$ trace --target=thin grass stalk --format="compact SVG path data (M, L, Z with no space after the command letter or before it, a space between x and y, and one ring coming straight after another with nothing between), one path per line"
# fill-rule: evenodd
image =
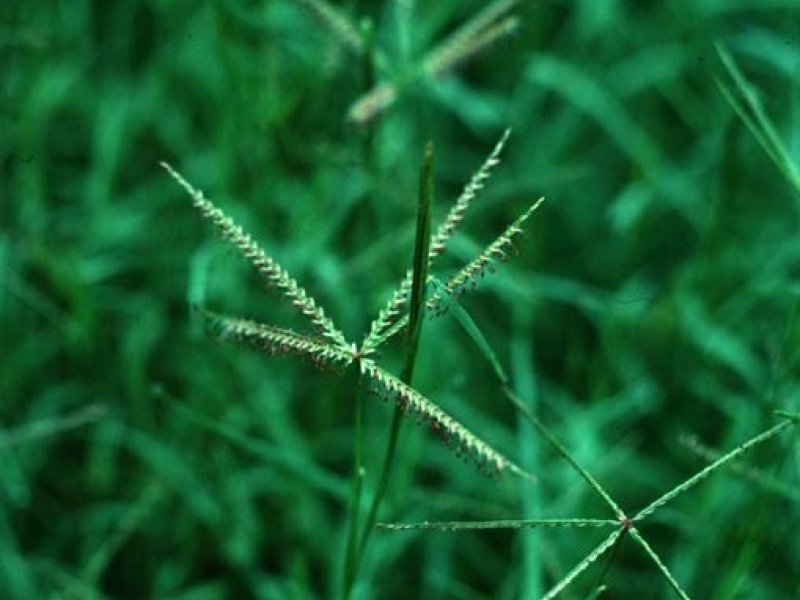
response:
M791 158L765 111L761 102L753 90L753 86L746 78L738 67L733 57L724 45L717 43L716 48L721 61L727 72L743 99L746 106L741 103L726 84L715 76L715 82L726 100L736 112L778 169L797 191L800 192L800 171Z
M587 568L608 550L617 540L623 532L622 528L614 531L596 547L561 580L543 596L541 600L552 600L562 591Z
M443 221L437 229L430 243L428 268L432 266L434 259L442 253L457 227L461 224L472 203L491 175L493 168L500 163L500 155L512 130L506 129L492 151L465 186ZM362 344L362 349L368 352L384 343L407 325L408 315L404 315L395 321L406 302L411 289L413 271L409 270L402 281L376 319L371 325L369 334Z
M431 299L436 299L442 311L451 313L471 339L478 349L490 365L495 375L503 386L509 385L510 381L508 376L488 341L472 318L440 280L436 278L430 278L434 292Z
M691 600L687 593L682 589L669 570L660 558L636 529L632 527L627 531L633 538L646 552L658 567L676 593L684 600Z
M363 396L357 389L356 391L353 455L353 475L349 505L349 518L345 557L342 597L346 600L350 595L358 569L359 553L358 545L360 540L359 527L359 520L361 512L362 495L365 476L362 453L363 441ZM352 368L351 375L354 379L359 376L358 369Z
M510 520L476 521L429 522L411 523L380 523L377 528L390 531L420 530L460 531L465 530L510 529L572 527L582 528L591 527L619 527L619 522L614 519L594 519L572 518L570 519L532 519Z
M765 490L793 499L800 503L800 490L780 480L760 469L748 466L744 463L734 462L729 467L731 472L761 487ZM686 446L689 450L709 463L719 459L724 453L706 446L693 436L688 436L680 438L680 443ZM782 410L774 412L781 414Z
M604 500L620 520L625 519L625 514L617 504L593 476L575 460L570 453L550 431L530 410L516 395L509 385L509 379L493 351L488 341L468 314L452 296L445 295L451 309L459 322L490 364L502 387L504 394L519 411L521 415L539 431L547 441L581 476Z
M599 483L585 468L581 466L571 454L550 431L528 408L514 393L508 386L504 386L503 389L506 396L521 413L545 438L552 447L566 460L568 461L579 474L602 498L620 520L625 519L625 514L604 488Z
M597 583L595 587L596 590L601 590L606 588L604 583L613 562L618 553L625 536L621 534L612 547L609 555L605 559L605 564L597 580ZM623 524L623 530L625 527Z
M434 151L430 141L426 147L420 172L417 221L413 262L413 269L409 323L409 333L406 360L401 376L402 383L411 386L424 316L429 247L434 186L433 181ZM403 411L399 403L395 408L389 433L386 450L376 490L366 518L357 551L355 567L356 571L365 552L371 533L375 526L381 504L387 490L402 422Z
M689 489L727 463L737 458L742 454L755 446L764 442L779 433L784 429L794 424L792 420L786 419L774 426L747 441L706 467L641 510L633 517L634 521L643 520L657 509L666 504Z

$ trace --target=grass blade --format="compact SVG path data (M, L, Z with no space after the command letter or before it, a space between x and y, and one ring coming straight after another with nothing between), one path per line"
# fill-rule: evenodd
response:
M416 235L411 282L411 302L409 318L409 332L406 359L401 376L402 383L409 386L412 382L422 325L424 319L427 273L429 261L430 225L434 192L434 180L433 176L434 156L433 145L430 141L426 147L420 172ZM402 403L397 403L389 432L386 450L376 490L365 521L360 543L356 549L354 568L357 569L377 520L379 510L387 489L393 464L404 411ZM351 589L347 588L345 598Z
M717 41L716 49L722 63L740 96L742 101L737 98L729 87L718 78L714 79L724 97L744 123L778 169L799 194L800 192L800 171L790 156L775 129L753 87L740 70L733 57L724 45Z
M500 162L499 157L510 134L510 129L507 129L483 163L470 179L438 228L429 245L429 267L433 264L433 260L443 253L449 240L464 218L466 213L489 178L494 167ZM362 352L369 352L383 344L407 325L407 316L398 317L411 293L412 281L412 270L409 270L403 280L370 327L370 332L362 344Z
M429 262L430 234L430 224L432 209L434 189L433 178L433 145L429 142L426 148L420 175L419 190L419 199L413 268L411 296L411 303L409 315L409 335L406 362L401 377L404 382L410 384L413 378L413 373L426 306L427 274Z
M501 384L506 385L510 382L506 373L488 341L476 323L458 301L450 295L444 285L437 278L432 278L431 282L434 287L434 297L438 296L441 300L441 306L446 311L450 311L477 347L480 352L490 365Z

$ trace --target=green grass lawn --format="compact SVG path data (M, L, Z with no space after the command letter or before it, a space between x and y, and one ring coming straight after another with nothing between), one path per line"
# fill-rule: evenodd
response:
M0 8L0 600L149 598L176 600L342 598L353 537L369 538L355 567L350 598L458 600L564 598L800 599L800 440L796 423L800 399L800 0L705 0L643 3L617 0L324 3L320 0L98 1L5 1ZM433 185L432 232L509 127L511 134L463 223L431 270L445 283L541 196L547 197L505 249L509 255L439 317L423 319L417 346L401 333L371 358L535 479L477 467L438 418L403 419L377 520L391 525L448 522L447 528L371 529L367 512L376 492L396 402L412 392L327 363L321 366L270 345L275 356L213 339L237 336L208 324L203 309L313 334L308 307L295 310L284 286L269 286L192 207L192 200L158 163L165 160L236 222L308 292L348 340L360 341L409 268L421 272L418 188ZM427 141L436 148L432 179L419 180ZM681 484L726 455L731 458L689 488ZM681 492L644 519L638 513L672 490ZM593 520L551 527L553 518Z

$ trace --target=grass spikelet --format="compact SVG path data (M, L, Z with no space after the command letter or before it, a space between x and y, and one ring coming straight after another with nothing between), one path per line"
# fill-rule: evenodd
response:
M511 129L506 129L492 151L480 167L473 175L462 191L459 197L438 229L431 243L430 256L435 257L442 253L456 228L460 225L472 203L491 175L493 168L499 164L502 151L511 133Z
M542 600L552 600L576 578L602 555L612 547L623 532L623 530L619 529L613 532L595 548L562 579L542 597Z
M491 175L493 168L500 163L500 155L512 130L506 129L489 155L468 182L431 239L428 256L429 260L428 267L432 266L433 260L445 250L447 243L463 220L468 210ZM395 321L407 304L412 285L412 271L409 270L384 307L370 326L370 331L361 346L367 351L378 347L406 326L408 320Z
M376 85L352 104L347 113L347 120L357 124L362 124L371 120L380 113L387 109L396 101L398 93L396 84L384 82Z
M536 202L508 227L497 239L484 249L481 253L446 282L444 287L450 296L458 296L464 293L470 287L475 288L479 279L489 270L493 269L498 261L504 262L508 259L509 251L513 246L513 240L523 232L522 225L541 204L545 198L539 198ZM429 308L437 313L441 313L446 305L442 303L441 292L431 297L429 301Z
M161 166L188 192L194 205L203 217L213 223L224 239L232 243L266 281L280 289L296 308L312 321L319 330L320 334L342 348L349 348L344 335L337 329L316 302L278 262L264 252L245 230L236 223L210 201L167 163L162 162Z
M510 16L506 14L518 4L520 0L499 0L490 4L464 24L455 32L422 56L420 60L410 69L403 69L395 79L377 84L355 101L347 111L347 121L359 124L364 124L372 120L394 103L402 88L424 77L437 77L451 70L482 51L498 40L514 32L518 28L520 21L516 16Z
M506 470L530 480L535 480L534 476L512 462L424 396L388 372L377 366L371 359L362 359L361 364L362 374L372 381L378 394L391 399L408 415L429 423L432 430L449 446L470 457L481 467L492 473L500 474Z
M458 34L433 51L425 61L423 68L430 76L438 76L452 69L476 55L499 40L517 31L521 20L515 16L509 16L489 26L468 36L463 36Z
M293 331L246 319L226 317L206 311L202 311L211 332L220 342L236 342L273 355L284 354L293 354L308 358L320 367L329 366L338 366L345 367L354 361L353 353L331 345L322 340L312 338Z
M650 546L647 542L635 528L630 528L628 531L631 536L646 552L657 566L667 580L670 585L683 600L690 600L690 598L680 585L655 551Z
M455 532L459 531L497 529L516 529L537 528L541 527L550 528L575 527L579 528L594 527L619 527L619 521L610 519L525 519L521 520L468 521L434 522L408 523L379 523L378 528L389 531L424 530L434 530Z
M364 48L363 40L358 30L344 14L335 6L324 0L295 0L295 2L307 10L344 46L356 54L360 54Z

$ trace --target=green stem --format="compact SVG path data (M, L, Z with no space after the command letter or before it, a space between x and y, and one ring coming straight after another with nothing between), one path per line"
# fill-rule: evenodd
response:
M543 436L547 441L566 461L570 463L579 474L603 499L606 503L614 512L619 519L625 518L625 514L617 504L593 476L581 465L577 461L561 443L550 431L530 410L514 393L508 386L504 386L504 393L514 406L518 409L525 419L529 421Z
M358 562L359 518L361 510L361 502L365 473L363 465L363 399L362 394L356 391L355 410L353 464L353 474L351 492L349 504L349 518L344 569L342 597L345 600L350 596L357 572ZM351 378L358 377L357 366L352 366Z
M632 538L641 546L654 562L661 571L675 592L684 600L691 600L687 593L682 589L669 570L660 558L635 528L630 528L629 532Z
M746 452L752 447L762 443L793 424L793 420L787 419L747 441L709 465L685 481L657 499L641 510L633 517L634 522L645 519L657 509L692 487L716 470Z
M400 377L403 382L410 385L412 381L425 309L428 259L430 243L430 234L431 206L433 202L433 145L429 142L426 148L420 173L419 193L415 247L413 262L413 273L408 334L408 348L405 364ZM387 489L395 456L403 415L402 409L398 406L395 410L391 424L387 446L376 490L361 532L360 541L355 548L354 560L352 566L352 575L346 582L344 598L348 599L372 531L375 527L379 510Z

